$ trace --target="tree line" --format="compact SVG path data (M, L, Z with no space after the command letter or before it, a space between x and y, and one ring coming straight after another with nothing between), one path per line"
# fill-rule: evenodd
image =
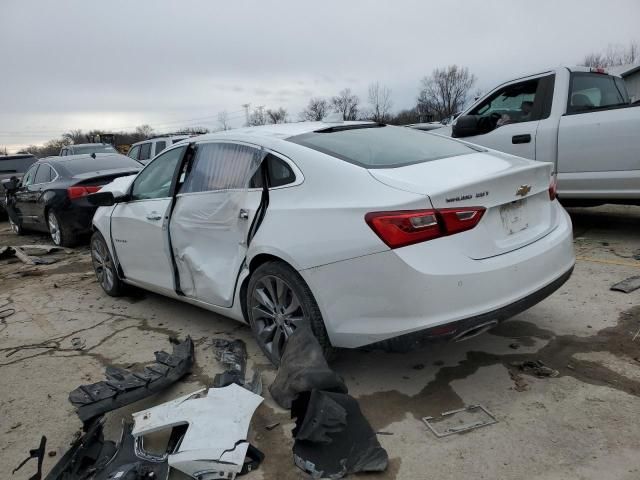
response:
M478 79L467 67L453 64L446 67L434 69L431 74L420 79L417 96L413 107L393 112L392 90L378 81L372 83L368 86L366 100L362 101L349 87L330 97L313 96L302 111L296 116L291 116L284 107L268 108L264 106L258 106L247 112L246 126L253 126L283 123L294 121L320 121L332 113L345 121L354 120L365 120L400 125L443 120L458 113L472 100L471 92ZM604 51L590 53L583 58L580 64L591 67L608 67L634 63L640 61L640 49L637 42L633 41L626 46L610 44ZM39 157L53 155L57 155L62 147L74 143L85 143L95 141L102 132L95 130L84 132L78 129L67 132L59 138L50 140L39 146L35 145L29 146L27 150ZM107 132L115 134L117 145L129 145L153 136L155 132L149 125L141 125L133 131ZM232 128L228 113L224 111L217 114L217 125L214 131L227 130ZM207 128L196 127L181 130L173 133L187 133L200 134L210 132ZM480 97L480 92L476 91L474 98Z

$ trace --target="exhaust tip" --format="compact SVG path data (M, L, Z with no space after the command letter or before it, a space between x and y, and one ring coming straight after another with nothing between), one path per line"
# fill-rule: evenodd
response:
M467 340L479 335L493 328L499 324L498 320L491 320L491 321L480 324L473 327L469 329L463 331L453 337L452 340L454 342L459 342Z

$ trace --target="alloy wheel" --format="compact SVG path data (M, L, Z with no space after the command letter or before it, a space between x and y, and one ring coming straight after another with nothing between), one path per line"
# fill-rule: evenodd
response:
M49 212L47 218L48 216L48 221L49 231L54 244L60 245L61 241L61 235L59 223L57 218L54 212Z
M257 281L250 296L250 305L251 317L253 321L257 339L274 360L279 360L282 355L286 341L296 328L308 324L308 320L297 295L288 283L280 277L272 275L266 275Z
M106 245L98 239L93 239L91 246L91 251L94 268L98 281L105 291L109 292L113 289L115 277L114 265Z

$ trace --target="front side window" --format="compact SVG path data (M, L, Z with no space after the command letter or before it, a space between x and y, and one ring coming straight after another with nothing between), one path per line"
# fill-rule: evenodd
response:
M47 183L51 181L51 169L47 164L42 164L37 171L33 184L38 184Z
M139 160L146 160L150 159L151 153L151 144L152 143L148 142L143 144L140 147L140 151Z
M575 113L587 111L595 109L612 108L622 106L629 104L629 98L626 89L622 80L609 75L594 73L589 73L575 72L571 74L571 84L569 100L569 104L567 110L568 113Z
M486 100L473 109L469 114L487 118L491 118L495 119L496 126L499 126L511 123L516 123L537 120L534 116L533 111L540 79L536 79L507 86L494 94Z
M132 189L132 200L140 200L162 198L170 197L171 191L171 185L177 166L181 159L187 146L176 148L166 152L159 156L142 171L134 181Z
M39 165L35 164L27 171L22 179L22 185L24 186L28 186L34 183L34 179L35 177L36 171Z
M132 147L128 154L129 157L134 159L137 160L139 155L140 150L140 146L139 145Z
M182 193L188 193L248 188L251 178L257 170L266 152L244 145L228 143L207 143L198 145L193 166L183 186Z

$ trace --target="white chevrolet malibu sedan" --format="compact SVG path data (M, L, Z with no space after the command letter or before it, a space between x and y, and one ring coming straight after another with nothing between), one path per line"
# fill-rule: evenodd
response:
M173 145L152 160L137 176L120 178L90 197L99 207L93 221L95 232L90 245L98 281L109 295L120 295L127 283L178 299L249 324L262 350L277 365L290 332L303 325L309 325L328 354L332 347L388 347L404 350L434 339L461 340L490 329L500 321L525 310L555 291L569 278L575 262L570 218L555 198L555 183L551 164L531 161L413 129L361 122L328 123L318 122L247 128L195 137Z

